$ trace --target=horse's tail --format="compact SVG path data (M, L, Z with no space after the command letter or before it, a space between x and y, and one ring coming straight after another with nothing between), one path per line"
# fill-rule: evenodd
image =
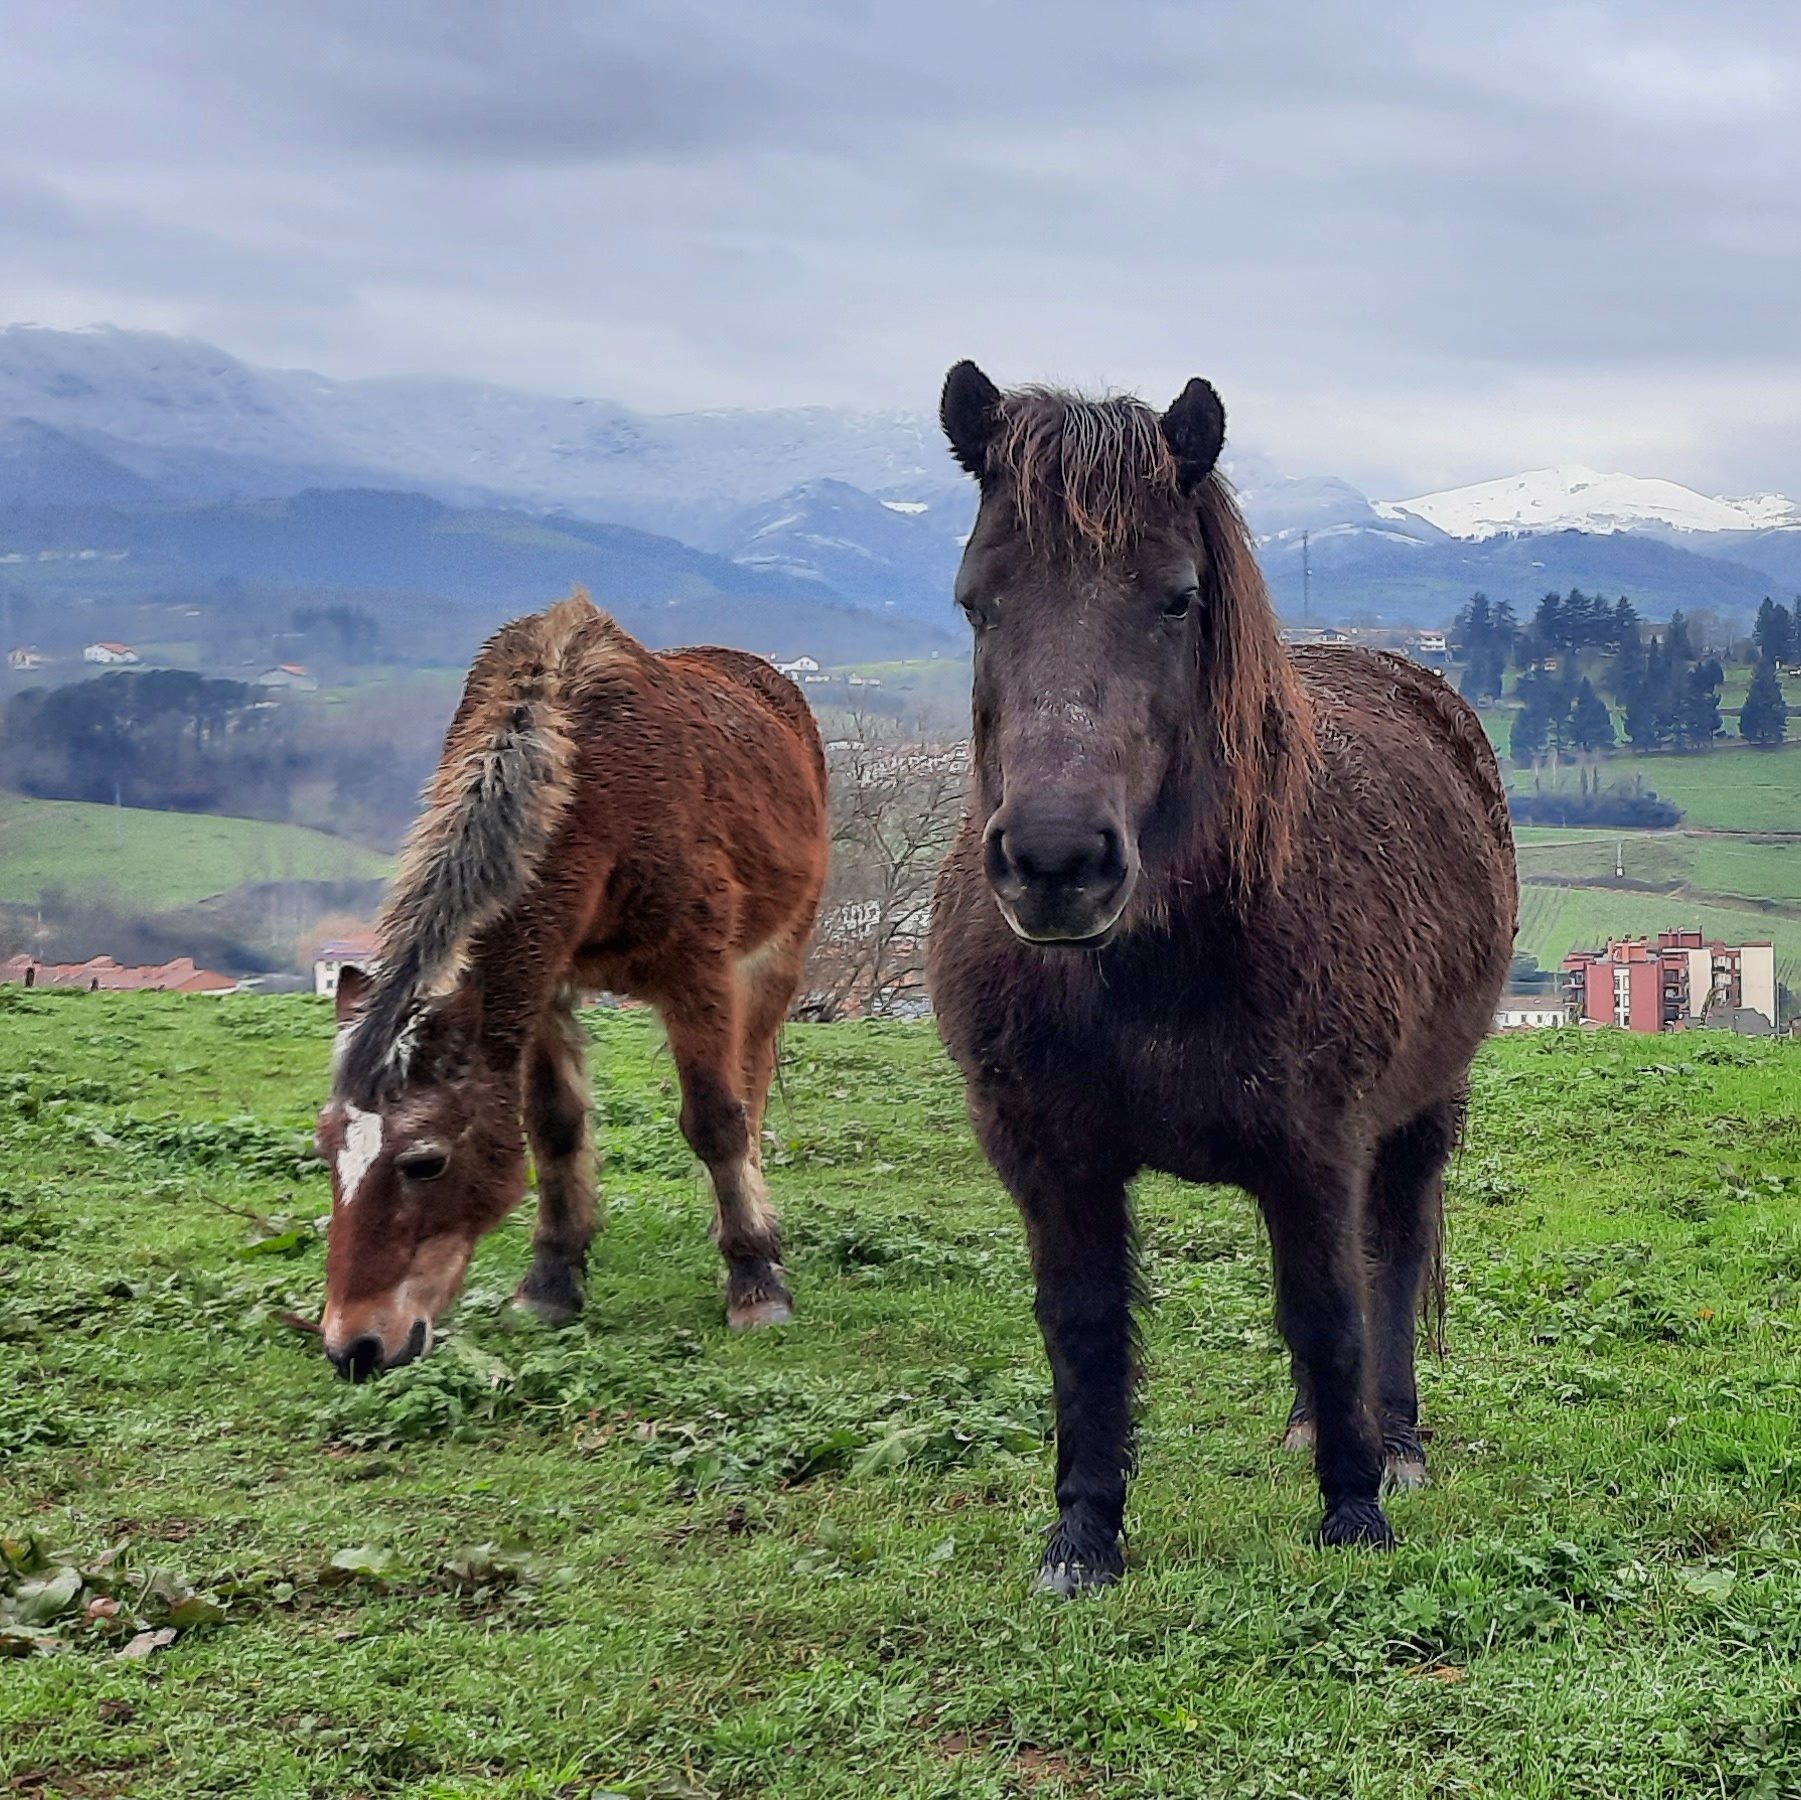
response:
M570 653L584 628L604 618L580 591L544 612L510 622L486 643L472 667L437 770L426 788L424 809L410 831L377 925L383 950L374 989L346 1053L344 1075L352 1088L373 1088L417 1000L455 988L473 938L524 897L574 796L576 749L569 712Z
M1461 1148L1470 1100L1467 1079L1448 1100L1446 1115L1448 1141L1446 1165L1435 1185L1433 1211L1426 1223L1430 1236L1425 1279L1422 1284L1420 1302L1422 1320L1428 1330L1430 1346L1441 1361L1447 1354L1448 1277L1446 1247L1446 1209L1445 1190L1451 1162Z

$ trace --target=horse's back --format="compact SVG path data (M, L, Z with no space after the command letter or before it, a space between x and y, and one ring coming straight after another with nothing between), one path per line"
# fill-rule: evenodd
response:
M1457 786L1451 792L1480 815L1488 841L1512 875L1513 844L1505 786L1496 754L1474 708L1437 673L1397 653L1340 647L1308 647L1292 655L1324 733L1339 736L1356 760L1384 768L1386 783L1409 786L1408 773L1424 778L1443 791L1442 774L1451 773Z
M658 653L658 659L681 681L699 689L722 685L749 699L784 726L800 741L823 789L825 778L824 753L815 715L800 688L764 658L743 650L710 645L684 647Z

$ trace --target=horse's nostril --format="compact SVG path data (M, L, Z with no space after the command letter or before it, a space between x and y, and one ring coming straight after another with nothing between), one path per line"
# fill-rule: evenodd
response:
M357 1338L342 1352L336 1355L332 1359L340 1375L354 1382L360 1382L374 1375L380 1368L382 1356L382 1342L376 1336L366 1334Z
M1028 884L1079 883L1100 874L1110 860L1113 841L1110 832L1083 830L1040 830L1028 833L1007 833L1002 848L1018 876Z

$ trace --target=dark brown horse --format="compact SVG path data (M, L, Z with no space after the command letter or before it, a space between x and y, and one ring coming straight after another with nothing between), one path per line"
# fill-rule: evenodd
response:
M941 415L954 451L982 490L956 593L974 628L974 781L961 829L939 878L929 954L941 1033L964 1073L978 1138L1026 1217L1057 1404L1057 1521L1040 1579L1063 1594L1118 1578L1131 1437L1133 1242L1128 1186L1142 1168L1244 1187L1258 1199L1273 1244L1279 1318L1297 1377L1290 1440L1315 1444L1327 1544L1390 1544L1380 1489L1424 1479L1414 1369L1415 1313L1438 1240L1443 1171L1459 1129L1469 1063L1488 1026L1515 935L1516 888L1507 810L1496 762L1475 715L1438 677L1399 658L1346 649L1285 653L1236 503L1215 467L1225 433L1218 396L1198 380L1161 416L1139 402L1034 390L1004 395L969 363L951 370Z
M598 1201L581 1033L572 1008L576 988L621 992L654 1004L664 1021L682 1093L681 1128L712 1179L733 1326L783 1323L791 1314L776 1221L761 1178L760 1128L782 1022L799 981L827 858L824 760L816 725L801 692L756 656L712 647L651 654L580 595L502 629L479 654L381 918L382 961L370 975L346 969L339 991L340 1048L317 1138L334 1176L323 1343L338 1370L356 1378L419 1356L460 1287L476 1241L500 1222L525 1194L524 1120L540 1185L534 1260L518 1298L553 1323L578 1314Z

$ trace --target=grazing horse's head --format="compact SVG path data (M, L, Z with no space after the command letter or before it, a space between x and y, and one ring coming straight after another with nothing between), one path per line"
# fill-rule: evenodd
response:
M342 1046L332 1096L320 1115L316 1142L332 1173L333 1196L327 1264L327 1302L322 1324L325 1351L341 1374L356 1380L411 1360L429 1348L435 1321L459 1292L474 1246L524 1196L525 1166L516 1093L484 1067L480 1043L480 990L467 983L448 998L415 1002L397 1028L369 1004L374 984L359 970L342 970L336 1003ZM365 1030L377 1035L377 1043L358 1042Z
M1257 879L1270 855L1258 786L1269 779L1266 740L1282 731L1280 651L1237 510L1215 470L1224 439L1224 410L1211 385L1195 379L1163 415L1132 398L1092 401L1045 389L1003 394L970 362L951 369L940 416L956 457L981 484L981 504L957 580L957 601L974 626L974 756L987 879L1009 927L1032 944L1096 948L1128 922L1146 865L1167 867L1205 839L1237 881Z

